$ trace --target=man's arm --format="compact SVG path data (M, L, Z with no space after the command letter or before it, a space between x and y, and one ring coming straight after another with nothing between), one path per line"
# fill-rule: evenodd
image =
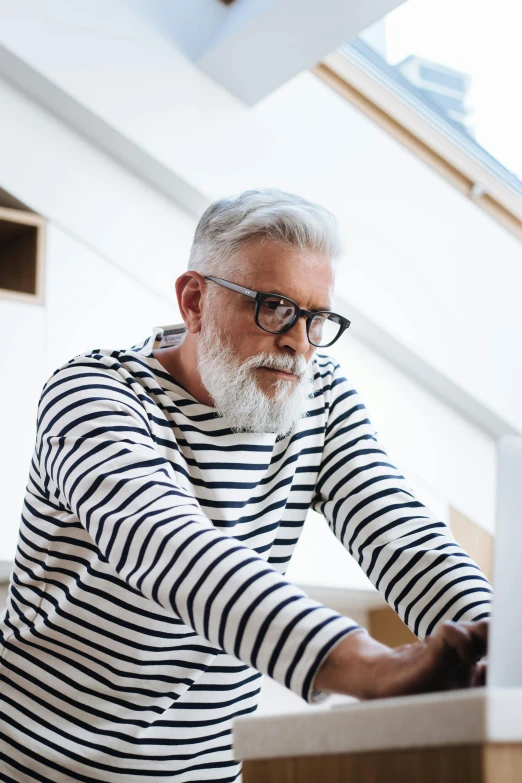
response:
M316 678L315 687L367 697L454 687L480 679L483 667L475 667L476 657L483 654L487 635L487 623L468 624L488 618L491 587L482 572L455 541L448 527L419 502L380 444L363 403L337 366L330 377L331 385L326 399L329 409L326 438L313 508L323 514L336 535L356 559L373 583L416 635L427 641L393 650L377 643L364 633L358 633L337 645ZM356 670L355 682L346 682ZM347 671L343 681L339 674L341 670Z

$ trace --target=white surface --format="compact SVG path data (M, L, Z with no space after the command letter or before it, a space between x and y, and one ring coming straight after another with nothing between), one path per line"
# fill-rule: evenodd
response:
M419 494L419 498L437 515L449 522L449 504L491 533L494 529L496 482L496 457L494 441L447 405L421 387L387 360L350 335L341 339L336 355L364 401L379 437L390 456Z
M311 705L306 702L299 696L276 681L265 675L263 678L261 692L258 707L256 711L256 716L274 716L321 710L329 710L335 705L354 703L354 698L338 695L333 695L327 700L317 705Z
M236 96L250 104L254 104L303 70L311 67L342 44L401 4L405 0L242 0L233 4L229 14L202 56L197 61L200 67Z
M498 446L498 478L497 529L494 551L494 570L493 575L495 588L492 609L493 619L491 631L488 676L488 681L492 686L503 687L522 687L522 627L520 621L520 600L522 590L522 438L511 436L500 440Z
M8 582L10 574L12 570L12 561L4 560L0 560L0 584L4 585Z
M0 79L0 103L3 112L0 127L0 149L4 151L1 161L0 186L49 219L46 234L45 296L44 306L0 298L0 330L4 337L0 376L0 423L3 444L0 450L0 491L2 499L2 525L0 529L0 559L10 559L14 555L20 517L34 443L37 405L43 384L57 367L81 352L97 347L125 347L148 336L154 323L168 323L178 318L174 290L175 279L185 266L196 222L189 215L110 159L19 92Z
M522 742L522 689L495 689L483 688L356 703L347 705L335 705L334 709L287 714L282 716L250 717L236 719L233 724L233 744L235 757L241 759L269 758L392 749L470 744L485 742Z
M38 103L46 106L50 112L69 126L76 128L82 135L146 182L151 184L185 210L198 217L208 204L208 200L199 191L145 151L93 113L61 88L7 48L0 44L0 77L4 77L8 82Z
M152 0L126 0L127 4L136 10L142 17L171 41L192 60L202 55L232 12L233 8L215 0Z

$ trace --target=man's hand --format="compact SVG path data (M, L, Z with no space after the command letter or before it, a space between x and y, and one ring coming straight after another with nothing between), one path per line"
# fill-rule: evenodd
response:
M485 684L486 664L478 662L487 652L488 620L476 622L458 622L446 621L426 640L392 649L376 641L364 630L354 632L337 645L321 667L315 679L314 689L355 696L360 699L370 699L477 686Z

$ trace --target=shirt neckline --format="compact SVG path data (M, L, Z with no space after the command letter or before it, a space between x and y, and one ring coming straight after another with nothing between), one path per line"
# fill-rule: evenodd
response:
M155 351L180 344L186 332L185 323L179 323L153 327L151 335L145 340L142 347L135 351L146 358L149 365L155 372L155 376L159 379L161 388L168 392L176 392L180 398L199 406L208 412L212 412L219 416L215 407L208 406L196 399L164 366L152 353Z

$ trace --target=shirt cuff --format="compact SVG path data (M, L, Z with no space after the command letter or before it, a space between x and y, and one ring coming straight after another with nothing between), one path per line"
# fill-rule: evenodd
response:
M328 629L330 632L329 638L319 646L314 644L314 651L310 650L312 655L312 659L305 676L303 677L301 689L301 695L304 700L311 704L318 704L323 702L332 694L315 688L314 683L316 677L322 665L333 650L338 645L349 635L357 630L361 630L361 626L355 623L347 617L339 616L338 620L329 624Z

